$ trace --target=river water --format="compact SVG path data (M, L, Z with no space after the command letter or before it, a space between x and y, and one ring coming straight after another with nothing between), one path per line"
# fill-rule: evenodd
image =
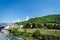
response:
M0 33L0 40L7 40L1 32Z
M9 32L10 31L2 29L0 33L0 40L24 40L22 38L18 37L14 38Z

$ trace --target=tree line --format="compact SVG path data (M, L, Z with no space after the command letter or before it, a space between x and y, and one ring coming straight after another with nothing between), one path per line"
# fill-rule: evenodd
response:
M52 29L60 29L60 24L55 24L57 23L53 24L55 23L43 23L45 24L41 23L28 23L24 25L24 28L32 28L30 29L35 28L41 28Z

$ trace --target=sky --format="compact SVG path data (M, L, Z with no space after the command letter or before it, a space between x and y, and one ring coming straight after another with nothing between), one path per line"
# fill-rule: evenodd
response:
M30 19L28 18L32 18L36 17L49 15L56 14L60 14L60 0L0 0L0 23L6 22L9 23L13 23L17 21L22 21Z

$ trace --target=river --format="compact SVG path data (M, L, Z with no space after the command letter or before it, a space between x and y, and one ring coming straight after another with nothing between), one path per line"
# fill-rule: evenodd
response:
M8 30L6 30L2 29L0 33L0 40L24 40L22 38L18 37L14 37L11 35L10 34Z
M1 32L0 33L0 40L7 40Z

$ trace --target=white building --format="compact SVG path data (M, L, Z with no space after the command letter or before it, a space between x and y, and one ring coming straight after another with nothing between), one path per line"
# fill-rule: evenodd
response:
M4 29L11 29L13 27L20 28L18 29L23 29L23 25L12 24L8 24L7 27L6 25Z

